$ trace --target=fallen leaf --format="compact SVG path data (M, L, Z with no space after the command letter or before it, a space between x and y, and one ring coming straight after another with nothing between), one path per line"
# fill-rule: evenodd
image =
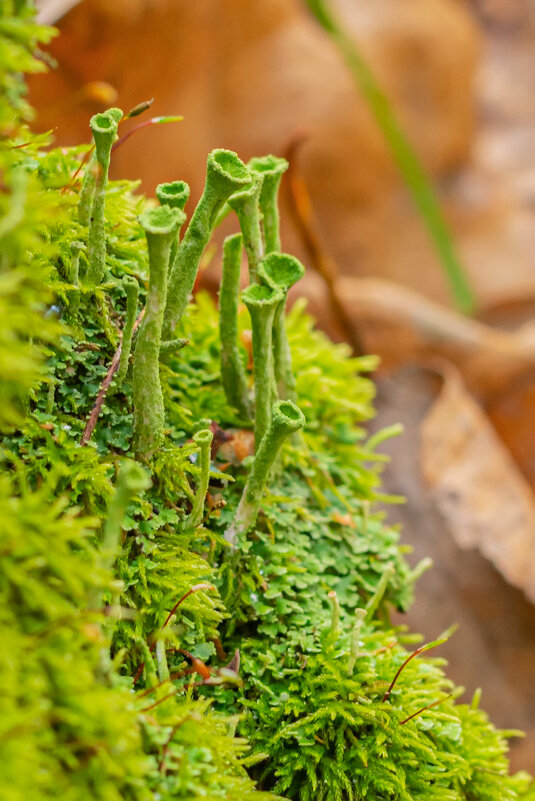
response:
M496 567L510 583L522 589L531 600L535 602L535 497L512 457L496 433L482 409L467 390L459 373L454 367L446 365L443 371L444 385L422 425L422 470L430 488L432 500L444 518L454 540L463 549L478 548Z
M535 338L532 325L522 327L516 332L497 329L457 313L401 285L381 279L364 279L343 277L336 282L351 317L358 320L359 329L366 351L380 355L383 367L390 368L412 362L422 363L440 357L452 362L458 369L470 390L483 400L494 398L496 393L506 391L511 382L535 369Z
M220 459L231 463L236 466L242 463L244 459L254 453L254 432L243 429L238 430L230 430L226 433L231 434L231 438L220 446L218 453Z

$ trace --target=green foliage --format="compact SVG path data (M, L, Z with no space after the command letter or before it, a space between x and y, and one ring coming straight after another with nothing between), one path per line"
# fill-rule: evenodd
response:
M440 668L443 660L419 658L408 663L389 698L384 697L393 677L408 655L395 632L368 629L360 635L355 663L351 668L349 637L330 627L315 636L307 651L289 651L282 665L265 664L257 694L245 701L249 710L243 730L253 744L251 763L260 760L254 771L264 781L291 798L323 801L394 798L404 801L431 799L438 801L457 801L468 798L517 799L517 790L523 779L508 779L505 738L489 728L485 714L465 705L455 705L451 697L453 687ZM436 702L434 709L423 709Z

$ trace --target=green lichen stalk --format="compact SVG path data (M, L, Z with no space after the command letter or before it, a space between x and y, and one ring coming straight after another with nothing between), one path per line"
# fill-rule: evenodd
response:
M126 276L122 282L127 301L126 314L121 343L121 352L120 361L116 377L115 383L117 387L121 387L127 374L130 357L134 325L136 316L139 292L139 285L137 280L132 276Z
M283 297L282 291L264 285L252 284L242 292L242 299L249 311L252 325L253 359L253 364L255 388L255 446L257 450L269 425L271 414L273 362L272 339L272 332L274 316L276 310Z
M106 251L105 230L105 198L108 179L111 149L117 134L117 122L113 114L103 113L92 117L90 123L95 143L95 152L97 165L91 215L89 223L88 252L88 264L87 280L90 285L100 285L104 272Z
M91 154L86 167L82 184L79 196L78 209L78 219L82 225L88 226L90 222L94 194L95 190L96 178L98 171L98 165L96 152L94 150ZM118 108L110 108L105 113L119 123L123 116L122 110Z
M204 505L208 488L209 480L211 457L211 445L213 438L213 432L209 429L202 429L195 434L193 438L195 444L199 446L199 459L200 475L196 490L192 509L189 521L192 527L196 527L202 524Z
M70 312L73 318L77 315L80 303L79 274L79 268L80 254L84 247L82 242L77 241L73 241L70 246L71 258L70 271L69 278L70 282L75 288L69 292L68 296L69 298Z
M157 186L155 192L157 198L162 206L169 206L183 211L190 195L190 186L185 182L177 179L177 181L162 183ZM171 247L169 264L172 265L176 257L177 250L180 232L180 228L186 220L185 214L181 221L178 229L176 238Z
M85 171L79 196L78 209L78 216L79 222L83 225L88 226L90 221L93 199L95 188L98 166L95 152L93 152L90 157Z
M185 181L178 180L176 181L161 183L156 187L155 193L157 198L161 205L169 206L183 211L190 195L190 187Z
M258 281L258 265L263 255L263 245L260 218L259 202L263 180L261 175L254 175L251 186L234 194L229 198L228 203L238 218L243 238L243 242L247 256L249 269L249 282L253 283Z
M251 406L249 398L246 375L238 343L238 313L242 248L242 237L239 233L225 239L223 250L222 276L219 296L220 306L219 326L221 345L221 377L228 403L237 409L241 415L247 418L251 417Z
M249 169L263 178L262 188L260 196L260 207L263 217L263 224L265 247L265 253L277 252L281 250L280 235L280 223L278 205L278 194L282 176L289 166L287 161L283 158L267 155L268 156L252 158L248 165Z
M175 325L180 319L186 307L194 285L200 259L212 233L218 213L231 195L251 182L250 174L245 165L234 152L216 148L208 156L205 188L176 253L175 259L170 269L168 298L165 316L165 339L170 339Z
M133 369L134 432L133 443L134 451L139 458L148 459L162 442L165 418L163 398L159 374L159 363L161 339L167 289L167 272L170 248L178 226L180 211L166 206L144 212L140 217L140 222L145 230L148 245L150 274L149 286L144 318L139 330L134 354Z
M274 367L279 397L295 400L296 394L295 390L296 384L292 364L291 353L285 324L287 292L304 274L304 266L293 256L277 253L272 253L267 255L260 265L259 273L263 281L273 289L278 289L282 294L282 298L275 312L273 326L273 339Z
M361 630L367 614L365 609L357 608L355 611L354 623L351 631L350 642L350 651L347 666L347 671L348 677L352 675L359 653Z
M305 425L305 417L299 408L291 401L278 401L273 404L270 425L263 438L255 456L252 468L239 503L235 518L225 534L225 538L231 545L235 545L239 537L245 536L254 525L260 508L263 493L268 480L270 471L286 438L300 429Z
M123 519L128 505L134 495L142 492L151 486L151 481L145 469L134 461L125 459L120 464L117 487L108 508L107 517L104 527L101 553L105 567L109 569L113 566L119 552Z

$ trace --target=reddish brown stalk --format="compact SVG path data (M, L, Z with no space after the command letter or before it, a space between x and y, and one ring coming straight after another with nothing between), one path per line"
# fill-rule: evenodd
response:
M149 711L170 698L174 697L178 691L177 689L158 700L148 706L141 709L140 712L145 712Z
M101 384L93 407L83 433L80 443L83 447L89 442L99 417L108 390L112 382L114 376L119 366L122 348L122 344L120 343L114 355L107 373ZM144 316L144 310L142 310L135 321L133 328L133 334L137 330Z
M165 679L150 687L144 690L139 692L137 697L140 698L144 697L167 683L184 677L192 673L196 672L194 667L189 667L180 671L175 671L174 673L170 674L169 678Z
M129 130L126 134L113 144L112 149L112 153L135 133L154 124L161 124L165 122L172 122L181 120L183 117L154 117L139 123Z
M192 682L178 689L173 692L168 694L150 705L141 709L140 712L145 712L149 711L165 701L177 695L179 689L187 689L198 686L202 686L204 682L202 681L200 682Z
M228 658L223 646L219 637L214 637L209 639L214 645L216 652L218 660L221 662L225 661Z
M159 772L162 773L164 769L165 761L169 748L172 739L179 725L172 726L172 728L168 738L163 746L161 759L159 765Z
M133 678L133 684L135 685L139 680L143 671L145 664L143 661L138 668Z
M175 613L179 606L192 594L202 589L206 589L215 590L216 589L213 585L205 583L201 583L203 584L194 585L186 594L182 596L169 613L162 627L165 628L168 624L170 620Z
M94 150L95 146L93 145L85 154L83 158L78 167L73 175L69 184L64 187L64 191L65 191L73 186L76 179L78 175L83 167L88 161L90 157Z
M287 174L287 182L290 211L302 240L308 252L312 266L321 277L326 286L333 315L340 325L345 339L351 346L355 355L363 355L364 349L361 340L345 304L336 287L336 280L338 276L338 268L336 263L326 250L317 234L312 205L309 193L297 166L297 155L300 148L306 140L306 136L300 135L295 137L289 144L285 155L290 165Z
M412 719L416 717L425 711L437 706L442 703L446 700L451 697L451 693L446 696L446 697L433 702L423 707L402 721L401 721L399 725L403 725Z
M182 596L169 613L164 623L161 628L165 628L180 605L192 594L202 589L210 589L215 591L216 588L213 585L205 583L201 583L192 587L186 594ZM140 677L146 662L142 662L135 674L133 681L134 685L136 684ZM180 649L175 649L178 651L188 656L192 656L187 652L183 651ZM150 651L153 651L155 647L155 642L153 642L150 647ZM191 657L193 661L195 657Z
M396 673L388 689L385 693L382 699L383 704L388 699L402 671L409 663L414 658L425 651L426 651L443 643L445 640L440 640L432 644L424 644L409 655L402 664Z

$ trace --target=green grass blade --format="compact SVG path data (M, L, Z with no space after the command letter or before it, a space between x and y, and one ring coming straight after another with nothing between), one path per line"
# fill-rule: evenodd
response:
M354 42L346 33L323 0L304 0L307 6L338 47L390 147L391 151L418 208L423 221L434 244L449 282L456 307L462 312L469 313L473 310L475 303L474 295L463 267L457 255L452 235L443 215L431 182L419 158L399 124L391 104Z

